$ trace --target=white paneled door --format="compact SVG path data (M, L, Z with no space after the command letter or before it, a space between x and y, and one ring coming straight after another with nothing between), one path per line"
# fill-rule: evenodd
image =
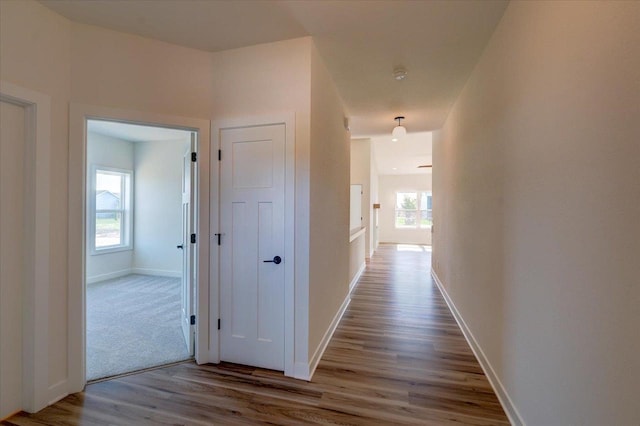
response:
M284 258L285 204L285 124L223 129L220 133L221 156L220 169L220 219L222 238L220 250L221 334L221 360L277 370L284 370L284 262L293 260Z
M195 241L192 241L192 235L195 236L195 232L194 201L195 193L192 182L195 175L195 161L193 161L192 155L195 151L195 134L192 133L191 140L191 148L183 155L182 192L182 229L183 243L177 247L182 249L182 277L181 300L181 321L184 338L190 355L194 355L195 327L191 316L195 313L194 306L194 278L195 270L194 266L195 254Z
M25 111L24 107L0 100L0 319L0 420L22 409L23 377L22 349L23 345L23 288L25 284L25 257L29 255L25 250L24 244L25 236L25 168Z

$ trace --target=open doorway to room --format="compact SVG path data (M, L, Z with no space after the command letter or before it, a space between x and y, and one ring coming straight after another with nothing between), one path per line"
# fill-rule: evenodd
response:
M90 381L188 359L194 355L194 331L193 322L195 257L192 236L195 223L195 164L192 160L197 134L191 131L92 119L87 121L85 282L86 286L86 379Z
M379 225L379 239L381 243L412 244L431 247L433 222L432 209L432 132L419 132L406 135L403 139L393 142L387 137L376 137L372 138L378 175Z
M398 244L402 250L413 249L431 251L433 223L432 208L432 132L418 132L409 134L394 141L390 135L354 138L351 141L351 187L350 266L350 289L354 289L360 276L366 267L366 260L372 256L380 244L389 243Z
M364 245L366 254L352 257L357 258L352 267L352 276L356 276L356 271L363 268L365 255L369 259L380 243L415 244L429 247L432 242L433 219L432 214L432 132L415 132L394 141L390 135L355 138L351 140L351 179L352 189L356 186L361 189L360 206L351 206L352 220L357 219L351 228L351 246ZM356 241L364 230L363 242ZM353 250L363 251L354 246ZM355 196L352 192L352 203Z

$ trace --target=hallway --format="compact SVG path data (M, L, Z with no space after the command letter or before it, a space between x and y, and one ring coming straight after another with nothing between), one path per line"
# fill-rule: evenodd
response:
M35 415L19 414L3 424L18 425L47 424L69 425L82 424L251 424L267 422L275 424L326 423L335 424L412 424L431 425L454 424L488 425L509 424L492 389L430 276L430 249L420 245L380 245L352 294L352 300L310 383L283 377L282 373L229 364L197 366L192 363L185 363L89 385L84 393L70 396Z

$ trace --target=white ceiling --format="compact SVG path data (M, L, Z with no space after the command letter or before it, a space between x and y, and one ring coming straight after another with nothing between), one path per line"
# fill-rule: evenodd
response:
M287 1L287 6L296 18L312 36L350 112L353 137L387 134L394 125L393 117L401 115L406 117L405 126L409 132L436 130L442 126L450 109L465 83L501 17L508 3L501 0L451 1L343 1ZM406 79L399 82L392 78L393 68L403 66L408 72Z
M376 1L338 0L275 1L269 0L167 0L159 1L137 0L120 1L102 0L40 0L45 6L75 21L96 25L208 51L216 51L304 36L312 35L345 102L351 117L351 128L353 137L388 134L394 125L393 116L406 115L405 125L410 133L440 128L508 4L507 0L433 0L429 1L387 0ZM393 68L401 65L407 68L408 75L405 81L397 82L392 77Z
M39 0L47 7L74 21L95 25L211 52L300 37L308 35L307 31L294 19L282 2L269 0L77 0Z
M188 0L131 0L123 1L101 0L39 0L48 7L75 21L96 25L212 52L311 35L337 86L349 111L352 137L371 137L380 174L415 174L430 173L432 169L417 169L418 164L431 164L431 131L440 128L506 8L508 0L431 0L427 1L395 0L364 1L356 0ZM181 138L171 130L102 122L94 122L92 129L101 133L130 140L164 140ZM407 117L403 124L409 132L405 139L396 143L391 142L389 135L395 124L393 118L399 115ZM392 73L397 66L406 67L409 76L403 81L393 80Z
M390 135L371 137L378 173L382 175L419 174L428 174L432 172L432 168L417 168L421 165L432 165L432 132L419 132L407 134L404 138L397 142L391 142Z
M88 120L87 131L115 138L132 142L148 142L167 141L190 140L190 132L185 130L173 129L158 127L107 121L97 120Z

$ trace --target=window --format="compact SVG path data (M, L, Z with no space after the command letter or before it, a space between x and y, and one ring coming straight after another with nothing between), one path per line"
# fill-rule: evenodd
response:
M429 192L420 192L420 228L429 228L433 225L432 200L432 194Z
M92 252L96 254L127 249L131 249L132 221L132 171L95 167L93 177L94 188L93 199L93 220L92 224L93 246Z
M430 228L432 225L432 194L429 192L398 192L396 195L395 218L395 228Z

